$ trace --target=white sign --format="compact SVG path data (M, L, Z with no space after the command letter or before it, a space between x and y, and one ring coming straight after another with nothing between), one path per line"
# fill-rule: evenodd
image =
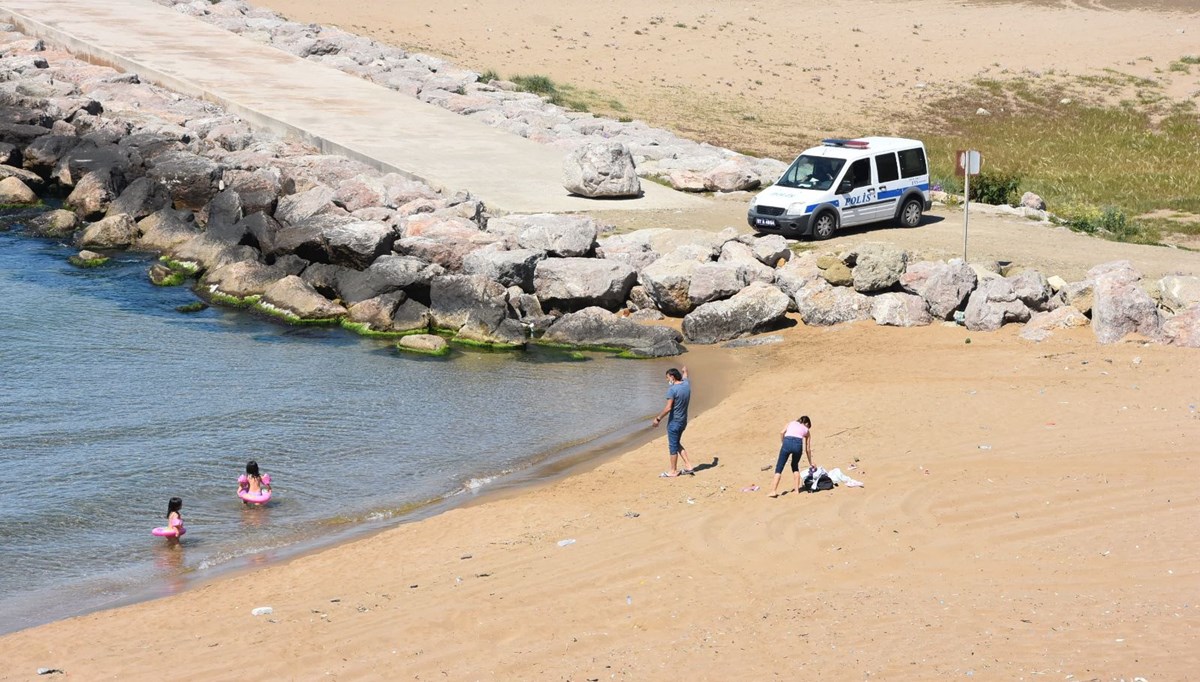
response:
M960 174L964 172L970 175L979 175L982 159L979 151L974 150L958 152L958 167Z

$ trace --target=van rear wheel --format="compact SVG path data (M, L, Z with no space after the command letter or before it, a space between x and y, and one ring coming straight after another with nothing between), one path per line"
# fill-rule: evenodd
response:
M923 215L923 202L915 198L910 198L903 206L899 217L899 221L902 226L911 228L919 226Z
M832 238L836 232L838 227L838 220L835 214L831 211L826 210L814 217L812 227L812 233L815 239L820 240L826 240Z

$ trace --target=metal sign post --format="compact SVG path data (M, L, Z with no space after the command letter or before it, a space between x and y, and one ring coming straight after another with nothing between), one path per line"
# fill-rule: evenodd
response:
M961 150L956 153L957 160L956 175L964 177L964 235L963 258L964 263L968 262L967 250L968 240L969 196L969 188L970 176L979 174L982 160L979 152L974 150Z

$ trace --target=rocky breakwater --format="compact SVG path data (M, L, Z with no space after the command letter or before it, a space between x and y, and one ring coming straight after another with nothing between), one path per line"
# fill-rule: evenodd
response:
M1082 281L1068 282L1027 269L975 263L921 261L890 245L869 244L841 253L795 255L783 237L654 228L614 236L586 215L494 215L467 194L445 196L423 184L251 130L243 121L211 105L141 83L137 76L79 62L5 26L0 29L0 173L13 197L65 196L64 207L27 221L30 233L74 242L89 265L115 250L128 249L163 254L147 275L163 286L194 280L197 293L215 303L250 307L296 324L340 324L368 336L442 335L461 345L517 349L530 343L611 351L642 358L682 353L682 343L717 343L796 323L819 326L870 319L881 325L918 326L944 320L981 332L1023 322L1022 337L1038 340L1062 327L1090 324L1101 343L1116 342L1132 332L1152 340L1192 347L1200 345L1200 295L1196 277L1182 275L1145 283L1130 263L1098 265ZM435 339L405 346L435 354L443 350Z
M618 145L628 151L639 176L655 179L683 191L742 191L772 184L788 166L777 160L751 157L708 144L695 142L637 121L624 122L598 118L589 113L567 110L536 94L520 91L514 83L496 80L481 81L481 75L430 55L414 53L333 27L289 21L272 11L255 7L242 0L155 0L160 4L300 57L330 66L415 98L537 142L561 148L565 154L594 143ZM597 177L573 165L567 184L571 191L587 196L636 196L638 179L622 173Z

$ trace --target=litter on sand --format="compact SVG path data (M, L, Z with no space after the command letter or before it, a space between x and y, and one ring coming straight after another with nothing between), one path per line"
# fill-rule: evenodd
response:
M759 490L759 485L750 485L742 489L742 492L755 492Z
M565 539L560 541L556 544L560 547L564 547L575 543L577 541L574 539Z

